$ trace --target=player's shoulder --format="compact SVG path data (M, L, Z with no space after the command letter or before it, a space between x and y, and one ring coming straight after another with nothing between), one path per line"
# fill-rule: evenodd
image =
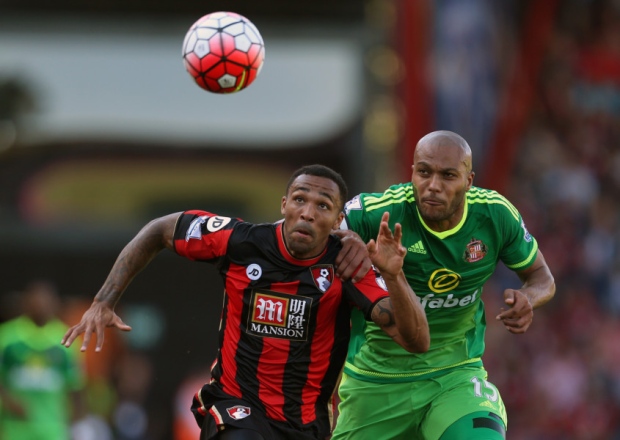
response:
M352 210L362 210L367 213L371 213L375 211L381 214L387 210L397 209L402 206L410 204L414 202L413 189L411 182L392 185L383 192L365 193L360 193L348 202L345 207L345 213L349 214Z
M16 340L23 336L28 325L29 321L25 316L21 315L10 319L0 324L0 346L12 340Z
M495 190L472 186L466 196L469 209L473 211L485 211L491 213L491 215L509 215L518 220L520 215L517 209L506 197Z
M256 223L241 221L232 222L231 229L233 230L231 238L232 238L231 244L237 242L241 243L246 242L255 242L257 241L262 242L275 237L275 232L280 222L270 223L265 222L263 223Z

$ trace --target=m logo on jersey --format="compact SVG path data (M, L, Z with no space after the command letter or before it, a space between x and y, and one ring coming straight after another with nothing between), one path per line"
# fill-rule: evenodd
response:
M229 416L234 419L237 420L243 419L251 415L251 408L245 406L237 405L226 409Z
M325 293L329 288L333 282L334 278L334 271L333 266L329 265L320 265L318 266L313 266L310 268L314 282L317 287L321 292Z
M471 263L481 260L487 253L487 247L482 241L472 237L472 240L466 245L466 249L463 256L464 260Z
M312 298L297 295L293 295L272 291L261 291L252 291L252 309L248 315L247 333L261 337L269 337L302 341L307 340L310 314L312 303Z

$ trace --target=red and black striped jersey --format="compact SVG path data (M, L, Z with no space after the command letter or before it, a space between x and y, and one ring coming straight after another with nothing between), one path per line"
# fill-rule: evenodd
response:
M343 282L335 276L334 261L342 245L337 237L331 235L323 254L311 259L299 260L288 254L282 235L282 223L266 224L253 224L203 211L187 211L180 216L175 230L174 245L177 253L190 259L211 262L216 266L224 281L224 303L221 317L218 354L212 370L213 380L218 382L225 392L263 408L267 417L301 427L314 423L329 427L328 404L345 359L350 332L350 314L352 306L360 309L368 320L375 304L388 295L378 274L372 270L359 283Z

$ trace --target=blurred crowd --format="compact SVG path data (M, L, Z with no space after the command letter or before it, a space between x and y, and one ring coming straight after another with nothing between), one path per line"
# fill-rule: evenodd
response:
M620 299L620 121L620 1L566 1L550 43L536 93L536 102L517 153L514 173L505 195L519 208L531 233L537 238L556 280L558 292L550 304L535 312L534 324L524 336L511 335L493 321L489 323L485 361L491 380L502 392L509 413L508 439L547 440L563 439L604 440L620 439ZM501 307L499 295L490 294L515 284L514 274L501 270L487 287L486 302L489 322Z
M87 300L61 295L54 282L47 280L32 280L21 290L1 296L0 312L0 438L29 440L38 438L88 440L143 440L160 438L156 433L163 430L156 420L149 420L148 396L152 381L152 365L148 357L126 348L116 331L106 332L106 349L99 353L89 350L85 354L79 352L80 341L68 349L60 345L60 340L68 328L67 323L79 322L82 314L89 304Z

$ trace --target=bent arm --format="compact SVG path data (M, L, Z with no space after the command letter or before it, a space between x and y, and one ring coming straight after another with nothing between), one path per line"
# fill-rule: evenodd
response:
M115 327L124 331L130 331L131 327L125 324L113 310L124 292L136 275L146 267L160 251L166 248L173 249L173 241L175 225L180 213L175 213L151 221L125 246L117 258L103 285L95 296L92 304L82 317L81 321L69 329L61 341L62 345L69 347L78 336L83 333L84 335L81 351L85 351L89 345L92 334L96 334L96 351L101 351L104 340L104 331L106 327Z
M529 300L533 308L537 308L545 304L552 299L555 294L556 288L553 276L547 264L541 251L538 250L536 259L532 266L525 270L517 272L518 277L522 280L523 284L520 290Z
M496 318L501 321L509 332L516 334L521 334L526 332L530 326L533 320L533 310L545 304L554 296L556 288L553 276L542 254L539 249L534 263L529 268L516 272L523 283L521 289L506 289L504 292L504 303L509 307L506 311L502 308Z
M392 339L406 350L413 353L422 353L428 351L430 344L430 336L427 318L419 300L409 285L402 270L396 276L390 275L382 275L391 297L382 300L374 308L372 314L372 320L384 330Z
M165 248L173 250L173 236L176 223L180 213L175 213L153 220L143 227L140 231L124 248L119 255L102 287L94 298L95 302L103 302L109 304L113 309L125 290L137 274L147 267L156 255Z
M371 260L380 272L386 284L390 297L379 302L372 311L372 319L378 325L396 342L408 351L413 352L427 352L430 346L430 336L427 318L419 300L408 283L402 268L407 250L401 245L402 229L401 224L396 224L393 235L388 225L389 215L386 211L383 215L376 243L373 239L368 244L368 249Z

